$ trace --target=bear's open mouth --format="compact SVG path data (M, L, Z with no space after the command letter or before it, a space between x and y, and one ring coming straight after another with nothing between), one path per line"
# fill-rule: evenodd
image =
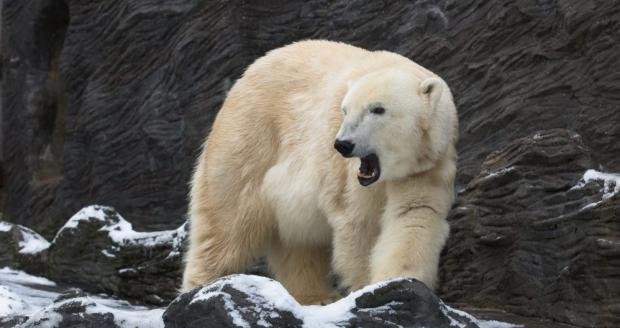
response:
M381 171L380 169L379 160L376 154L373 153L362 158L361 159L361 164L357 175L359 183L363 186L367 186L373 183L379 179Z

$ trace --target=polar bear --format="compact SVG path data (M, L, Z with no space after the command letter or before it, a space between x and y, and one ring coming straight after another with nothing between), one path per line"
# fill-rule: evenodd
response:
M233 86L215 120L198 161L191 185L190 202L190 240L183 280L183 289L187 290L225 275L242 272L259 257L265 256L273 274L301 304L328 302L336 297L327 277L332 272L338 275L342 286L354 291L368 284L396 277L414 277L432 288L436 284L439 256L449 233L449 226L445 219L453 201L453 187L456 168L457 114L450 90L441 78L405 57L386 51L369 51L346 44L321 40L312 40L295 43L272 51L254 62Z

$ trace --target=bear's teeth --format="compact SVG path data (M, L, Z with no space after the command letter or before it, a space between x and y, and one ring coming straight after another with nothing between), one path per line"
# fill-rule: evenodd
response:
M365 174L360 171L358 171L357 175L359 176L357 177L368 178L372 178L374 174L373 174L374 172L368 175Z

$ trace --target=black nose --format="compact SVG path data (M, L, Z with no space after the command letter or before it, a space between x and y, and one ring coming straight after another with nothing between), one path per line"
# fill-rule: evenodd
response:
M346 157L350 157L353 150L355 146L356 145L347 140L340 140L336 139L334 146L336 150L344 156Z

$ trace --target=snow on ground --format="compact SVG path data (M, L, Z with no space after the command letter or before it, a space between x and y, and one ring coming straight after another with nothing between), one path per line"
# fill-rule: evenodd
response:
M68 299L57 303L52 303L60 294L58 286L53 282L45 278L30 275L24 272L5 267L0 270L0 324L3 318L20 315L31 317L25 324L39 320L47 317L46 325L53 328L63 317L54 310L69 302L79 302L86 306L86 313L110 313L114 316L114 320L119 326L129 327L159 328L164 326L162 318L164 308L150 309L145 307L132 305L128 302L100 296L88 296Z
M55 298L59 296L58 292L46 290L46 287L56 287L55 283L42 277L38 277L27 274L21 271L13 270L7 267L0 269L0 317L12 315L29 315L40 309L52 303Z
M179 229L150 232L140 232L133 230L132 224L124 219L123 217L117 214L115 218L117 222L103 226L100 230L107 231L110 238L116 243L123 246L134 245L141 245L147 247L151 247L163 244L172 243L175 249L180 245L179 240L185 237L186 233L184 224ZM69 219L61 229L57 233L55 239L59 236L61 232L67 229L75 229L83 221L87 221L92 219L106 222L106 211L113 210L107 206L92 205L82 209Z
M600 201L589 204L583 207L581 210L589 209L590 208L595 207L601 203L605 200L609 199L616 195L620 190L620 174L614 173L608 173L597 171L598 170L588 169L584 174L580 181L571 189L578 189L582 188L587 184L594 181L603 181L603 186L599 193L602 193L602 197Z

